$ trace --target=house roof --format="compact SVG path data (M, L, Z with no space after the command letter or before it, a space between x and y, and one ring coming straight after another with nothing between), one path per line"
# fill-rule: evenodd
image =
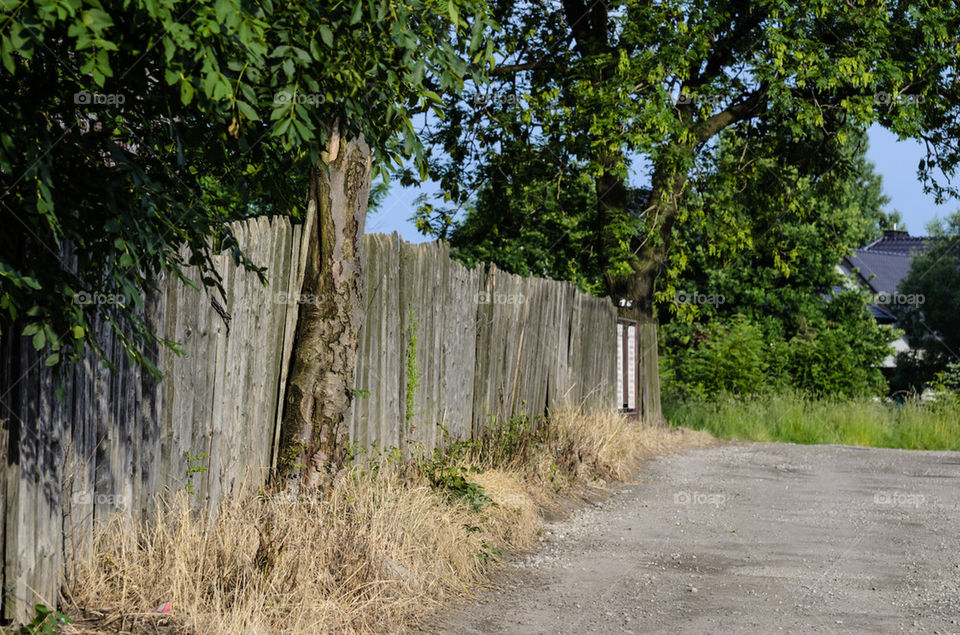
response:
M910 271L911 254L877 253L858 249L854 254L846 259L851 268L856 268L863 283L874 293L895 293L900 280Z
M874 304L869 304L868 308L873 318L880 324L892 324L896 322L896 317L889 312L880 305Z
M857 269L862 283L874 293L895 293L899 282L909 273L911 256L916 253L927 250L931 246L928 237L912 237L905 231L885 230L883 237L854 252L851 256L844 259L844 264L849 270Z
M929 238L925 237L910 236L907 231L901 230L884 230L882 237L874 241L858 251L880 252L885 253L903 255L910 255L918 251L923 251L929 248L930 244Z

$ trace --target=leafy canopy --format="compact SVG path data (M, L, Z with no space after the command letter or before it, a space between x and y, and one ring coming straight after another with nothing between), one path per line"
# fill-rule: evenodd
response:
M882 186L866 156L866 137L853 138L839 145L836 138L822 136L816 145L813 133L800 143L783 130L743 125L722 132L691 184L683 215L674 232L665 286L670 292L658 306L661 323L675 320L704 322L716 317L740 314L771 323L770 330L793 335L802 321L817 322L823 314L826 299L845 281L836 268L844 257L876 237L897 218L884 210L889 200L882 192ZM680 302L676 299L681 293L687 296L718 295L725 300L721 303Z
M813 152L831 138L838 148L876 122L902 136L925 140L930 153L917 172L938 196L956 195L956 189L931 180L936 167L951 175L960 157L960 84L956 76L960 54L960 8L955 5L832 0L739 2L617 0L611 3L563 2L562 11L544 11L542 6L514 0L492 1L492 12L503 28L493 36L500 59L490 82L445 105L446 118L430 126L432 177L441 184L442 196L418 209L418 225L423 232L466 244L483 235L492 237L480 248L465 257L488 257L513 270L545 271L620 296L622 280L643 278L645 283L622 291L630 301L636 293L652 293L652 280L665 267L674 225L685 220L691 176L715 163L714 140L721 131L740 124L756 124L758 133L777 135ZM745 147L748 160L769 160L763 153L774 146L765 142ZM736 229L715 223L725 240L737 241ZM652 190L648 200L632 195L642 188ZM803 217L807 212L794 205L788 210Z
M661 343L668 392L711 396L724 391L745 393L788 388L820 396L855 395L880 392L885 384L878 365L889 354L894 332L877 324L867 309L868 298L858 289L848 289L837 268L843 257L878 234L892 220L882 207L888 202L866 156L866 139L852 139L838 147L835 138L823 138L815 153L810 142L796 143L790 135L744 127L729 129L720 135L709 166L692 184L690 202L674 233L667 284L674 294L659 304Z
M0 137L0 205L7 227L0 237L0 332L6 333L16 321L39 350L49 345L48 365L56 364L64 353L75 357L88 344L97 347L91 326L97 317L111 324L131 358L145 362L144 349L156 337L142 317L143 299L162 273L195 285L218 286L211 254L226 249L251 270L261 265L245 259L226 223L255 214L278 214L300 217L309 169L318 161L336 121L345 136L364 134L373 151L376 173L382 178L406 156L425 171L424 155L412 121L420 112L437 111L444 93L460 91L467 74L480 73L492 60L492 43L484 37L490 21L482 0L350 0L336 4L299 0L281 2L141 0L112 4L91 0L0 0L0 90L5 96L0 111L4 124Z

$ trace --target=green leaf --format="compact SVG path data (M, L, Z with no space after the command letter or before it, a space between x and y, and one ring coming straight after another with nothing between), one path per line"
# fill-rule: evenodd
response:
M350 25L355 25L360 21L362 12L363 0L357 0L352 13L350 20Z
M51 326L45 324L43 328L46 338L47 342L55 351L59 349L61 345L59 339L59 338Z
M257 113L252 106L245 102L241 100L237 100L236 104L241 114L249 120L254 121L258 121L259 117Z
M329 27L325 25L321 25L319 28L320 35L323 42L326 46L332 48L333 46L333 34Z
M203 83L203 87L204 93L208 98L212 98L216 87L218 77L215 72L208 72L204 77Z
M16 67L11 53L14 47L12 46L7 37L3 37L0 41L0 58L2 58L3 65L12 76L15 73Z
M301 141L306 142L314 138L313 132L299 119L292 120L296 129L300 137Z
M42 329L33 334L32 343L33 347L37 352L43 349L46 343L46 338Z
M54 353L45 358L44 365L47 367L53 366L59 363L60 358L59 353Z
M276 137L282 137L288 130L292 124L292 120L288 117L278 121L275 125L273 129L272 134Z
M195 89L189 81L183 80L180 85L181 93L181 101L185 106L190 104L193 99L195 93Z
M451 23L455 26L460 25L459 12L456 2L453 0L448 0L448 12Z

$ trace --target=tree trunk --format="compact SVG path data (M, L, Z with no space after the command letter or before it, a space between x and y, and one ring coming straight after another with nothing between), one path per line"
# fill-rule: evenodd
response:
M362 260L361 247L370 187L370 151L362 137L341 143L336 125L323 160L311 170L308 205L316 211L316 222L305 230L311 232L290 372L281 427L279 476L287 480L287 489L310 488L320 485L323 477L341 466L346 454L348 434L345 418L350 406L359 332L363 317Z
M615 276L606 272L605 277L608 294L618 306L618 313L621 318L632 319L645 323L655 321L653 313L657 278L666 264L673 226L679 210L679 200L686 182L684 174L665 167L654 171L649 214L656 224L651 235L639 237L635 247L636 259L633 264L634 271L627 275Z

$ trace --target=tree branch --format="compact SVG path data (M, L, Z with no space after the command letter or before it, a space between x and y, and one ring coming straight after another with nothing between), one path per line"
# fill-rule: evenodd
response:
M543 62L529 62L495 67L489 74L493 76L504 76L531 70L542 70L554 68L554 64Z
M696 126L695 132L697 143L702 144L723 129L733 124L759 114L766 109L765 98L769 85L764 82L757 90L752 93L743 101L728 107L724 110L709 117Z
M700 86L712 80L722 72L724 67L731 63L738 44L758 26L762 23L766 16L765 14L751 14L748 18L735 24L729 35L717 41L714 45L712 54L707 61L706 66L702 73L691 74L691 80L686 84L690 87ZM751 12L749 6L744 6L743 13Z

